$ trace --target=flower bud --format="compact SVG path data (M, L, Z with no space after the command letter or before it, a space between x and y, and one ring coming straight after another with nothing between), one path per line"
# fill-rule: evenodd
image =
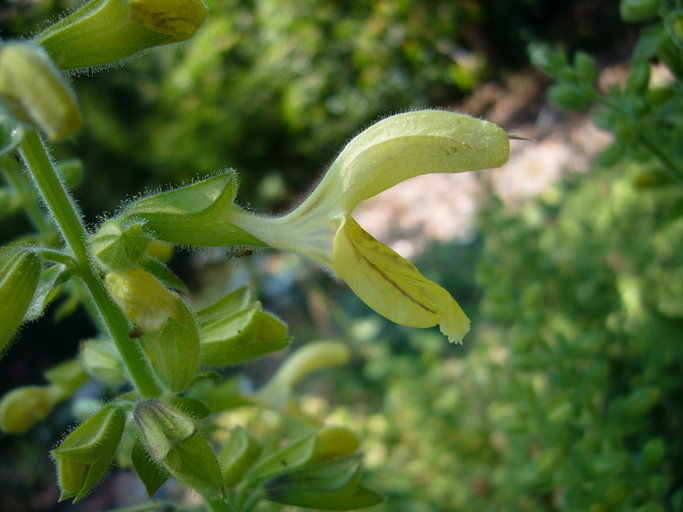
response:
M18 117L29 119L52 140L64 139L74 133L82 125L82 118L73 92L60 73L41 49L28 42L0 44L0 96Z
M60 501L74 496L74 502L78 501L87 495L106 473L115 456L121 440L126 420L125 413L117 404L109 404L103 408L79 426L60 443L59 447L52 451L52 455L57 464L59 484L61 491Z
M156 277L139 267L130 270L110 272L106 276L107 288L115 300L121 307L132 322L144 332L151 332L160 330L170 317L180 321L184 317L182 300L177 294L166 289Z
M141 433L143 442L149 454L160 463L177 479L190 487L198 490L208 497L221 497L224 493L220 469L216 456L207 442L196 432L197 428L194 420L173 406L158 400L151 400L138 404L134 416Z
M3 396L0 402L0 430L8 434L23 434L48 416L57 402L57 390L50 386L24 386L12 390Z
M134 418L140 429L142 439L149 454L156 460L162 460L167 456L172 447L196 433L197 427L195 420L178 409L161 400L148 400L139 404L135 409Z
M108 339L93 339L85 341L81 346L80 353L80 361L86 371L95 378L104 383L110 385L118 385L126 382L126 373L123 362L113 341Z
M285 406L292 388L302 379L312 372L322 368L344 364L350 359L350 352L347 346L343 343L335 341L319 341L305 345L289 356L271 379L255 396L258 401L280 410Z
M137 266L145 253L148 246L152 239L144 230L141 224L136 223L128 226L123 226L114 219L105 222L98 230L92 239L93 252L99 262L110 270L119 271L129 270Z
M20 247L0 248L0 355L13 337L30 305L40 278L41 266L39 256L25 248Z
M201 326L201 364L209 366L223 366L240 364L282 349L289 345L292 339L287 336L287 325L269 313L262 311L260 302L255 302L250 306L226 318Z
M621 0L619 7L621 17L624 21L631 22L638 22L647 21L656 17L659 6L659 0Z
M360 447L360 439L355 433L346 427L338 426L327 426L318 431L316 435L318 441L314 458L315 460L320 462L348 456L357 452Z
M133 56L146 49L156 46L182 41L190 38L202 24L207 14L207 8L201 0L91 0L79 9L35 36L34 41L43 46L61 69L79 69L107 65Z

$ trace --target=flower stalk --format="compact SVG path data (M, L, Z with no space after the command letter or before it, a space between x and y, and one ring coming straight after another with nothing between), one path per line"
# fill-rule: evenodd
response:
M88 235L79 213L48 156L45 146L36 132L28 131L20 147L20 153L40 194L51 213L64 239L78 263L77 272L90 294L107 330L114 341L137 389L142 396L148 398L160 396L161 390L150 369L149 364L136 341L129 338L129 323L125 316L106 291L94 267L87 242Z

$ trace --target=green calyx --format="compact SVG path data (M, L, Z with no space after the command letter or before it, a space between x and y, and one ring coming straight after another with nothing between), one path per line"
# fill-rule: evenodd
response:
M202 0L92 0L74 12L35 36L34 41L42 46L61 69L69 70L105 66L131 57L151 47L182 41L190 38L204 22L208 11Z
M126 421L125 413L117 404L109 404L103 408L83 423L60 443L59 447L52 451L52 455L57 464L59 484L61 489L61 500L73 497L75 502L86 496L105 474L113 460L122 437Z

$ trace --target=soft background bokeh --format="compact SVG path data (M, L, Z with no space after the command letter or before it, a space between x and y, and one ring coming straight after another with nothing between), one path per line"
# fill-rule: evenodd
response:
M555 42L571 53L579 48L597 57L600 85L624 83L626 64L640 27L620 21L618 2L517 0L421 1L206 0L212 14L198 35L185 45L151 52L121 68L73 78L88 123L77 137L54 148L56 157L80 156L87 169L84 183L75 191L90 224L137 192L188 181L226 167L236 168L241 176L240 203L267 212L284 212L309 189L348 138L375 119L401 110L430 106L460 110L488 118L530 142L516 141L509 165L500 170L454 176L427 176L407 182L360 207L359 222L452 292L474 321L463 347L450 345L437 331L403 328L384 321L310 262L288 254L213 250L178 254L173 262L199 304L251 279L257 283L264 303L288 322L297 345L321 338L339 338L352 345L353 363L310 377L301 388L303 409L354 429L363 437L369 483L388 497L377 511L683 511L683 265L683 205L680 186L638 189L633 183L653 162L623 159L614 167L595 157L612 141L583 114L569 114L544 101L548 78L529 64L528 45ZM68 404L23 438L0 437L0 511L97 510L142 499L142 492L128 471L115 474L92 496L77 506L59 505L47 451L74 417ZM74 354L78 341L92 332L83 314L53 324L49 315L28 328L0 365L0 388L41 382L41 371ZM18 0L0 3L2 37L28 34L74 2ZM223 420L273 434L286 427L272 415L238 411ZM254 384L261 383L277 364L277 356L245 370ZM26 227L18 215L0 224L3 240Z

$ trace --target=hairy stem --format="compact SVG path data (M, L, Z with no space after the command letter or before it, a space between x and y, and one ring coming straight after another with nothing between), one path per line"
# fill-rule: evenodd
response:
M91 295L102 321L116 345L136 388L144 398L156 397L161 394L161 390L150 369L149 364L137 342L129 337L129 321L107 292L90 257L87 232L76 207L54 168L41 139L35 132L28 132L20 147L20 153L34 182L78 264L77 272Z

